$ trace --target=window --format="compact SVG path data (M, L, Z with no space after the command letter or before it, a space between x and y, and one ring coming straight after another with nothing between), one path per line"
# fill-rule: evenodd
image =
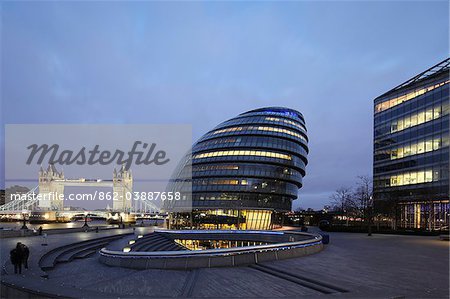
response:
M404 119L404 129L406 129L410 127L411 127L411 117L409 116L405 118Z
M417 119L418 117L417 123L420 124L424 123L425 121L425 111L423 111L419 113Z
M380 103L375 106L375 113L381 112L388 109L400 104L406 101L408 101L426 93L442 86L450 82L450 80L448 80L444 82L414 90L406 94L393 98L387 100Z
M266 157L283 159L288 160L292 160L292 157L290 155L272 152L264 151L250 151L238 150L236 151L220 151L212 152L197 154L193 156L193 159L199 159L212 157L225 156L259 156Z
M394 149L390 151L391 153L391 160L397 159L398 157L398 150L396 149Z
M433 181L432 170L429 170L425 171L425 182L431 182Z
M425 151L428 152L433 150L433 143L431 139L430 140L426 140L425 143Z
M425 172L421 171L422 172L418 172L417 175L417 183L424 183L425 181Z
M417 146L417 153L420 154L425 152L425 141L422 141L418 143Z
M411 144L411 155L416 155L417 153L417 144Z
M238 127L228 128L217 130L211 133L212 135L229 132L242 131L247 131L251 130L264 131L282 133L289 135L294 136L306 142L306 138L300 134L291 130L286 129L282 128L273 127L261 126L241 126L243 127Z
M411 114L411 126L416 126L418 123L418 116L417 114L413 114L412 116Z
M426 110L425 113L425 121L431 121L433 118L433 110L434 109L430 108Z
M433 112L434 119L439 118L441 115L441 109L440 105L436 106L435 106L433 110L434 114Z
M410 145L406 145L403 149L404 149L404 155L405 157L411 155L411 149Z
M417 177L418 173L417 172L413 172L411 173L410 174L410 184L417 184Z
M390 186L399 186L406 185L423 183L435 181L439 179L439 173L437 170L433 178L433 171L431 170L427 170L425 171L417 171L394 175L390 177Z
M441 140L438 138L437 138L433 140L433 150L438 150L441 146Z
M398 132L406 129L432 120L442 116L441 106L437 106L434 108L428 108L425 110L423 110L418 113L404 117L403 119L399 119L391 122L390 127L390 133ZM381 135L383 135L389 131L380 128Z

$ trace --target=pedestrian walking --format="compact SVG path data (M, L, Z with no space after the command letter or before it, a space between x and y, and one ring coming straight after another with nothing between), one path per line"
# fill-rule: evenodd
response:
M39 235L43 235L42 234L43 229L41 225L38 230L39 231Z
M21 274L22 266L22 260L23 256L22 253L21 242L17 243L16 247L10 251L10 258L11 262L14 266L14 273L17 274Z

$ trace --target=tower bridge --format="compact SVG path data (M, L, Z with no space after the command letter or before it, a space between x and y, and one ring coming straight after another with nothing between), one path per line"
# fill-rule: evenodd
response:
M126 212L130 212L132 207L132 202L127 199L126 193L132 192L133 182L131 171L127 170L122 166L119 171L114 168L112 180L90 179L81 178L75 179L66 179L63 172L58 172L54 165L49 165L47 170L40 169L39 174L39 194L43 194L44 200L39 200L38 207L46 209L59 210L63 210L64 205L64 201L60 200L51 195L64 194L64 189L66 186L79 187L112 187L117 200L114 200L112 209L115 211Z
M132 173L123 166L119 170L113 169L113 176L111 180L98 179L78 178L74 179L70 178L65 178L63 171L58 171L54 165L49 165L45 171L41 166L39 172L38 185L33 188L25 194L21 194L5 204L0 206L0 214L4 214L29 213L33 211L57 211L67 213L64 209L64 200L60 200L59 196L64 194L65 187L108 187L113 189L114 198L112 208L112 212L129 213L154 214L160 212L159 208L149 201L140 201L138 205L133 201L127 199L127 193L133 193L133 180ZM94 211L91 213L102 213Z

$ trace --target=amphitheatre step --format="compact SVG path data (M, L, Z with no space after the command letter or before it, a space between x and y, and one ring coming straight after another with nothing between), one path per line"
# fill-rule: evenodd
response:
M98 248L96 249L86 249L82 251L77 253L73 258L76 259L81 259L86 258L92 255L97 253L99 251Z
M97 242L93 244L88 245L75 248L65 252L56 258L56 263L61 263L68 262L72 261L77 254L85 252L87 250L93 250L100 249L106 246L109 242L107 241L100 241L102 242Z
M58 247L51 250L44 254L40 259L38 263L39 267L44 271L52 269L55 266L57 258L62 256L63 254L75 251L81 248L85 248L95 244L98 244L104 242L108 243L114 240L122 238L129 234L120 234L122 235L117 235L104 237L100 238L73 243Z
M143 240L142 239L142 238L137 240L136 243L131 246L131 250L134 251L146 251L142 249L144 248L156 244L165 240L165 238L164 237L158 234L154 234L154 235Z
M165 240L167 241L161 243L156 246L155 245L152 249L152 251L164 251L168 250L168 248L172 245L174 244L168 240Z
M151 242L146 244L145 246L141 247L140 251L154 251L161 246L162 246L168 243L168 240L164 239L162 239L155 242Z

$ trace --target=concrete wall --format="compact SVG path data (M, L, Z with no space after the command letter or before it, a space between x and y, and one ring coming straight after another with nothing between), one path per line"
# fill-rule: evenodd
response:
M126 255L122 254L118 255L105 254L101 252L100 262L110 266L122 267L136 269L185 269L240 266L265 262L270 261L299 257L320 252L323 248L323 244L319 241L303 247L280 249L273 249L260 252L257 250L251 252L239 253L228 253L211 255L204 254L185 256L181 255L177 256L146 256Z

